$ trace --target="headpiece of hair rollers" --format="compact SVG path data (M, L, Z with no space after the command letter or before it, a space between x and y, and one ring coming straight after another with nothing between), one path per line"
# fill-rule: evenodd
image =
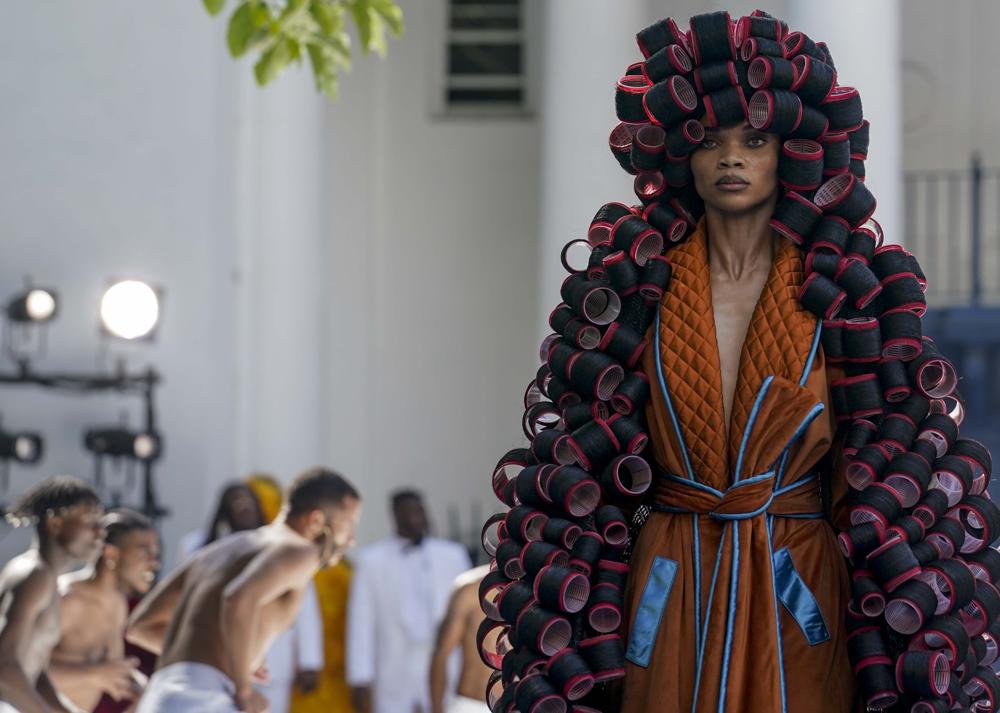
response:
M965 563L955 558L949 558L932 562L925 566L919 578L930 586L934 592L936 599L936 614L949 613L968 604L971 600L975 592L975 579L971 571Z
M575 701L585 697L594 687L594 676L590 671L585 660L575 650L567 648L556 653L546 664L546 675L563 697L570 701Z
M628 526L625 514L617 506L606 504L598 508L595 513L595 523L597 530L608 545L616 546L624 545L628 537Z
M604 487L608 492L627 497L638 496L647 491L652 482L652 470L647 461L638 455L627 454L616 457L605 468L601 476L601 481Z
M879 586L866 570L856 570L852 575L852 600L860 611L868 617L878 617L884 612L886 602L884 594Z
M878 279L864 261L851 257L847 257L841 261L834 279L837 284L844 288L852 305L857 309L861 310L868 306L883 291Z
M561 547L545 541L534 541L526 544L522 549L520 556L522 568L527 578L534 578L542 569L551 565L566 566L569 560L569 553Z
M822 145L815 141L806 139L791 139L784 142L779 155L778 174L779 181L786 189L796 191L805 191L817 189L823 183L823 150Z
M924 537L926 529L922 521L910 515L904 515L895 522L887 531L887 539L898 536L905 540L908 544L913 545L922 540Z
M874 482L860 491L850 512L850 521L852 525L860 525L866 522L878 521L887 528L900 514L902 507L897 493L891 488L880 482Z
M918 575L921 570L920 564L916 559L908 543L901 538L896 537L888 540L867 555L866 561L873 576L881 585L886 592L891 593L900 585Z
M621 590L612 584L608 583L601 583L592 588L590 597L587 604L587 621L589 626L598 633L610 633L617 631L622 622L623 610L623 595Z
M866 704L872 708L883 709L895 704L898 698L894 677L893 662L888 654L886 645L881 632L877 626L863 626L848 633L847 644L849 656Z
M509 536L518 542L524 543L541 539L542 530L548 518L547 514L528 506L520 505L511 508L506 517L506 529Z
M588 321L583 320L577 317L575 312L567 305L561 304L550 314L548 322L553 331L560 335L570 344L580 349L588 350L596 348L600 341L601 333L598 327Z
M811 251L827 252L840 256L845 254L850 232L850 227L846 220L837 216L824 215L819 221L809 237L807 245Z
M635 113L634 105L630 102L628 107L629 115L636 117L635 121L648 121L658 126L667 127L687 118L698 106L698 96L694 88L686 78L680 75L673 75L650 86L646 85L644 79L639 90L641 94L640 106L643 112L641 116Z
M987 497L979 495L969 495L956 505L954 516L964 529L964 539L959 545L959 551L964 554L975 553L987 547L1000 536L1000 511L994 502Z
M642 274L639 286L639 293L647 303L658 304L669 285L672 273L672 266L668 259L662 256L653 256L648 262Z
M944 456L958 437L958 426L949 416L942 414L928 414L920 423L918 440L927 442L933 445L938 457Z
M650 395L650 381L643 371L633 371L627 375L611 398L611 406L618 414L629 415L645 407Z
M875 440L879 427L875 425L872 421L865 419L858 419L853 421L848 429L844 440L843 451L845 457L851 458L862 448Z
M603 325L611 323L619 314L621 307L620 298L608 285L587 279L585 275L573 274L568 276L561 286L561 293L564 301L575 311L577 315L597 325Z
M797 294L798 301L811 312L821 318L828 320L834 317L840 310L846 298L846 293L830 279L818 273L812 273L804 281Z
M989 625L995 621L1000 614L1000 595L993 585L976 579L976 589L973 598L966 606L959 610L959 617L970 636L977 636L986 631Z
M937 599L931 586L918 579L911 579L897 587L885 605L885 619L890 628L901 634L907 635L914 634L934 615L937 603Z
M938 351L933 341L925 337L922 340L922 347L919 355L909 362L908 367L911 379L923 395L930 399L941 399L951 394L957 385L957 373L951 362Z
M822 211L811 201L794 191L788 191L778 202L770 222L771 227L776 231L799 246L804 242L805 236L809 234L822 216Z
M556 468L548 478L548 491L553 506L574 517L582 517L588 515L596 508L600 498L600 484L584 470L575 466L567 465Z
M989 545L978 551L963 554L963 558L976 578L996 585L1000 580L1000 551Z
M915 643L929 650L940 650L950 662L960 661L969 647L970 641L968 634L957 617L950 615L941 615L933 618L919 633Z
M604 205L598 210L591 222L588 232L588 242L592 245L610 244L611 230L615 223L621 218L632 213L631 209L627 205L617 202L612 202Z
M621 636L617 634L605 634L580 641L578 649L593 673L596 682L601 683L623 677L625 673L625 666L624 647Z
M590 594L590 582L585 575L574 569L553 564L544 567L537 572L534 581L534 594L541 606L553 611L558 611L570 614L574 614L582 610L588 601Z
M865 557L872 551L886 542L887 528L881 521L873 520L853 526L847 530L839 533L838 539L842 552L846 558Z
M958 550L964 540L965 534L961 523L949 516L938 520L933 527L929 529L926 539L939 553L940 558L947 558L953 556Z
M481 609L488 618L494 621L502 621L503 618L498 609L498 598L511 582L499 569L488 572L481 581L478 590Z
M568 645L572 637L572 628L568 620L561 615L547 610L536 604L529 604L519 614L515 624L515 630L518 641L538 652L546 656L550 656Z
M877 440L892 454L894 458L909 450L914 443L917 433L917 426L911 419L904 414L890 413L883 418L878 431Z
M647 344L645 337L630 327L620 322L613 322L605 331L598 348L621 362L629 369L634 369ZM609 399L611 394L607 394Z
M596 567L599 561L604 543L603 538L596 532L585 529L577 539L571 551L570 565L590 575Z
M939 652L931 651L907 651L902 653L896 661L895 674L898 690L911 695L930 696L942 696L946 693L950 679L950 666L945 656Z
M932 473L930 465L921 457L911 453L901 453L892 459L882 472L882 481L896 492L903 508L910 508L917 504L926 491L931 482Z
M992 468L992 461L990 452L979 442L973 439L964 437L957 439L950 449L948 454L960 457L967 461L972 469L974 483L972 492L977 495L983 492L989 480Z
M835 215L844 219L850 226L855 227L860 225L869 219L875 211L876 201L874 197L861 181L852 174L840 174L834 176L821 185L814 197L815 204L827 214Z
M514 698L517 710L526 713L566 713L567 707L565 702L548 677L540 673L533 673L519 680L516 685Z
M642 219L651 225L657 230L671 243L679 242L687 233L689 225L686 219L680 215L667 202L651 202L643 209Z

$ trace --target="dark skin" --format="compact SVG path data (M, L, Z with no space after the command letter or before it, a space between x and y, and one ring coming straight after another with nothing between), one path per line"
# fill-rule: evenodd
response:
M11 560L0 572L0 701L8 702L22 713L78 712L78 708L66 698L57 693L47 674L50 656L60 637L60 617L57 577L92 558L104 537L100 521L103 509L95 503L81 503L44 516L39 526L37 545L27 552Z
M430 521L421 498L413 497L401 499L393 505L393 515L396 533L400 538L410 541L413 545L418 546L428 534L430 529ZM351 688L351 697L354 708L360 713L369 713L372 709L372 694L370 686L356 686Z
M690 158L696 191L704 199L713 312L720 359L725 424L728 431L739 367L740 356L752 314L768 276L782 238L770 228L769 223L779 196L777 168L781 142L777 135L756 130L745 124L719 128L706 128L705 140Z

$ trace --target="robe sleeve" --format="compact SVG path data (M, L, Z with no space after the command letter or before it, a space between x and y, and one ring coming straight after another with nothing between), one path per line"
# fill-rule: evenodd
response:
M367 686L372 684L375 678L376 650L375 642L376 634L376 624L373 600L374 592L370 562L359 559L352 579L348 603L346 661L346 679L350 686Z

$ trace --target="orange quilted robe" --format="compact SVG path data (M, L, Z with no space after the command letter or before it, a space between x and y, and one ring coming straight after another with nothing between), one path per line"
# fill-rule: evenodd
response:
M756 306L742 350L728 441L723 423L720 365L712 308L704 220L689 240L668 254L673 266L672 286L663 299L644 365L654 391L648 411L655 460L663 472L654 485L656 507L640 534L632 555L630 579L625 593L628 657L622 709L626 713L844 713L857 710L855 683L846 652L843 614L849 595L849 577L832 528L822 514L820 479L830 479L829 469L818 475L817 463L831 447L835 423L829 401L827 373L817 334L818 320L799 305L795 294L802 281L802 261L796 246L783 242ZM835 494L845 492L840 482L830 484Z

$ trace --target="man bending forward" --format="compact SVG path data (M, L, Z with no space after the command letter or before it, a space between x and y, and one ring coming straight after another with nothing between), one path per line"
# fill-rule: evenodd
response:
M273 523L255 530L237 533L205 547L152 591L134 611L126 634L129 641L159 654L158 668L139 703L138 713L210 712L243 711L247 713L265 713L267 700L251 687L251 673L261 665L270 642L294 621L305 587L319 569L336 562L352 543L354 530L360 515L360 497L352 485L333 471L316 468L299 475L289 490L286 507Z

